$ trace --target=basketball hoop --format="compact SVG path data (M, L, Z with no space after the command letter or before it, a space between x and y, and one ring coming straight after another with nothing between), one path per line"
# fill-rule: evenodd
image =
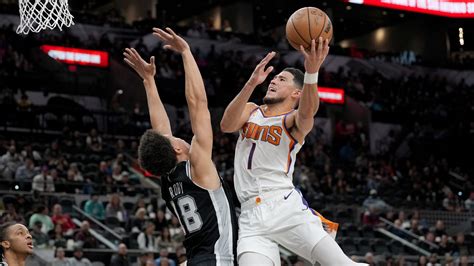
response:
M17 34L27 34L31 31L36 33L42 30L58 28L62 30L63 27L69 27L74 24L72 15L70 14L67 0L19 0L20 24L16 30Z

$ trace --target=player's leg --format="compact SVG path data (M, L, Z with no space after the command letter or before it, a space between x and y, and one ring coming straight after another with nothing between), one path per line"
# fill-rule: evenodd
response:
M363 263L357 263L353 261L344 253L340 247L336 242L331 236L327 235L315 245L312 251L311 258L312 256L312 261L318 261L321 265L326 266L330 266L335 265L333 266L346 265L368 265Z
M252 266L256 265L269 266L280 266L280 257L278 245L273 241L265 237L261 236L250 236L248 237L243 237L239 238L237 247L238 263L241 266Z
M275 265L273 261L265 255L253 252L245 252L239 256L238 263L239 265L243 265L268 266L273 266Z

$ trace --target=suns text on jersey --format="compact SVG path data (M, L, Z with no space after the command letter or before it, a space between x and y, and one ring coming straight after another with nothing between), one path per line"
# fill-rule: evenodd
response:
M179 195L184 193L183 188L182 182L178 182L172 185L168 188L170 193L171 197L174 198Z
M242 129L242 138L252 139L270 143L271 144L277 146L280 144L281 139L283 130L282 127L273 125L274 126L261 126L251 122L247 122L249 123L245 123Z

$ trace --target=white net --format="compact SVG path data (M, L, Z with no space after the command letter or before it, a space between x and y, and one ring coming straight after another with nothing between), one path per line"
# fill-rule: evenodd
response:
M32 31L36 33L42 30L58 28L62 30L63 27L69 27L74 24L72 15L70 14L67 0L19 0L20 20L20 24L16 31L19 34L27 34Z

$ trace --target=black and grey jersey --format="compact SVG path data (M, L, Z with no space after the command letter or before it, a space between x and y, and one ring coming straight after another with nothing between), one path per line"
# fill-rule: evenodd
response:
M190 161L184 161L179 163L168 175L162 177L162 194L167 206L178 218L185 233L184 247L185 246L189 265L237 265L236 255L237 237L238 232L237 227L237 220L232 199L231 191L222 179L220 188L213 191L203 188L194 183L192 179Z

